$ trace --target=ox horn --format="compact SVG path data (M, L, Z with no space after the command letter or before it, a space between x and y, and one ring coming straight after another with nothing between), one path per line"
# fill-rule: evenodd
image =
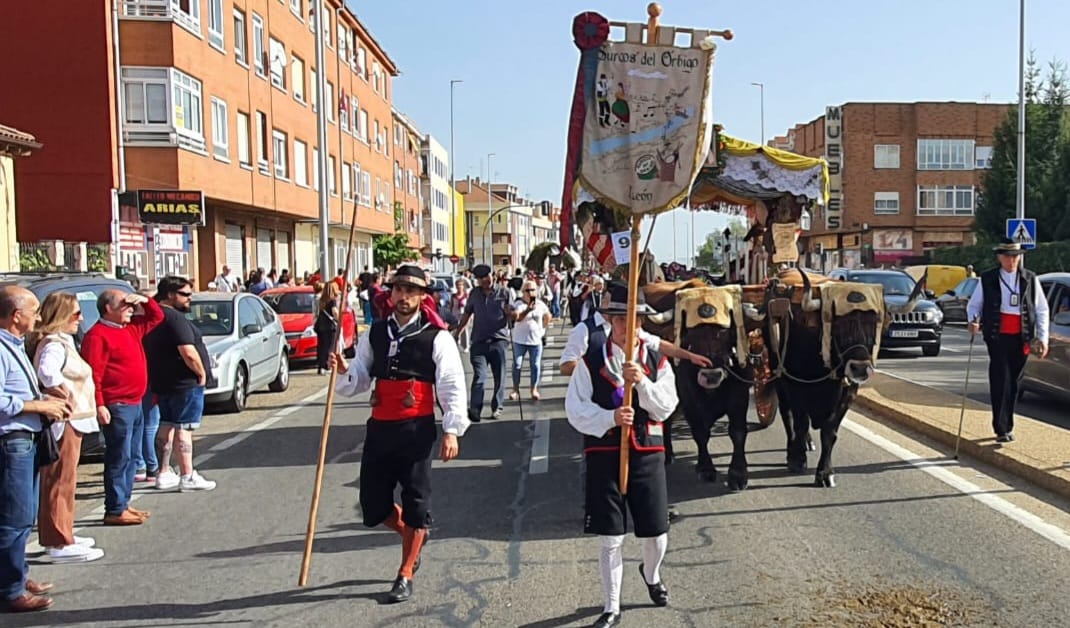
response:
M802 277L803 284L803 288L801 304L803 311L810 312L819 310L821 305L820 299L814 299L812 296L811 284L808 276L806 272L800 268L799 271Z
M743 306L743 312L750 321L761 322L766 319L766 313L759 313L758 308L754 305L746 302Z
M888 306L888 312L896 314L906 314L914 311L919 300L920 300L924 286L926 285L928 271L927 269L920 279L916 283L906 303L900 306Z
M674 320L674 312L671 308L662 312L659 312L648 316L647 319L657 325L664 325Z

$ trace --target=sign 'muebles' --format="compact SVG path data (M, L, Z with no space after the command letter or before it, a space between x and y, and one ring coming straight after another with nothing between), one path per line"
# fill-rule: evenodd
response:
M144 224L169 225L183 225L204 226L205 222L204 211L204 196L202 191L162 190L138 190L137 197L138 210L140 221Z
M843 219L842 215L843 209L842 175L844 158L842 106L827 106L825 117L825 157L828 164L830 189L830 194L828 204L826 208L826 229L832 231L839 230L842 226Z

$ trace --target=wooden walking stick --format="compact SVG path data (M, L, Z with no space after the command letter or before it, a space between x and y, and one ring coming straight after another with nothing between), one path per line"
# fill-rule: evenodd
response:
M337 368L331 368L329 374L326 402L321 432L317 466L306 534L304 551L298 585L303 588L307 585L311 561L317 516L324 470L329 430L335 394L335 385L337 377ZM352 262L358 204L354 199L352 218L349 236L345 267L343 274L344 284L347 284ZM332 351L338 347L340 336L344 338L343 329L343 322L348 303L348 291L343 290L340 307L339 324L331 343ZM355 320L354 347L357 341L357 328Z
M636 318L639 272L639 243L641 232L642 214L632 217L631 241L628 284L627 323L624 352L629 361L635 360ZM623 425L621 431L618 486L622 495L627 495L630 462L631 426ZM658 40L659 17L662 10L660 5L652 2L647 7L648 16L646 45L655 46ZM633 383L626 381L624 386L622 407L632 407Z

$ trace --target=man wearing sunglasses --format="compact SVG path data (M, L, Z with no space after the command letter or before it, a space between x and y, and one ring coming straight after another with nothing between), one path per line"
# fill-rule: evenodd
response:
M122 526L142 524L150 513L129 507L136 469L133 453L133 438L138 424L143 422L142 401L148 386L148 367L142 342L145 336L165 318L160 306L141 295L110 289L102 292L96 301L100 319L87 333L82 342L81 354L92 369L96 396L97 416L106 442L104 472L105 506L104 524ZM139 306L143 311L139 314L135 312Z

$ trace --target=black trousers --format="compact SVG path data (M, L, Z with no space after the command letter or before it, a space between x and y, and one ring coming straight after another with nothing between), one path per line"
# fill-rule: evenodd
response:
M658 536L668 531L668 502L664 452L630 452L628 495L621 495L619 484L619 452L597 452L586 453L585 510L584 530L586 534L609 535L623 535L627 533L628 514L631 514L635 536L639 538L649 538Z
M383 523L394 509L396 486L401 485L402 519L407 526L414 528L426 528L431 526L431 467L437 432L434 415L404 420L390 421L371 419L367 422L367 429L360 467L359 498L365 527L374 527Z
M989 358L989 376L993 429L997 436L1012 432L1014 427L1014 411L1024 366L1028 357L1024 350L1025 346L1019 334L1000 334L986 342Z

